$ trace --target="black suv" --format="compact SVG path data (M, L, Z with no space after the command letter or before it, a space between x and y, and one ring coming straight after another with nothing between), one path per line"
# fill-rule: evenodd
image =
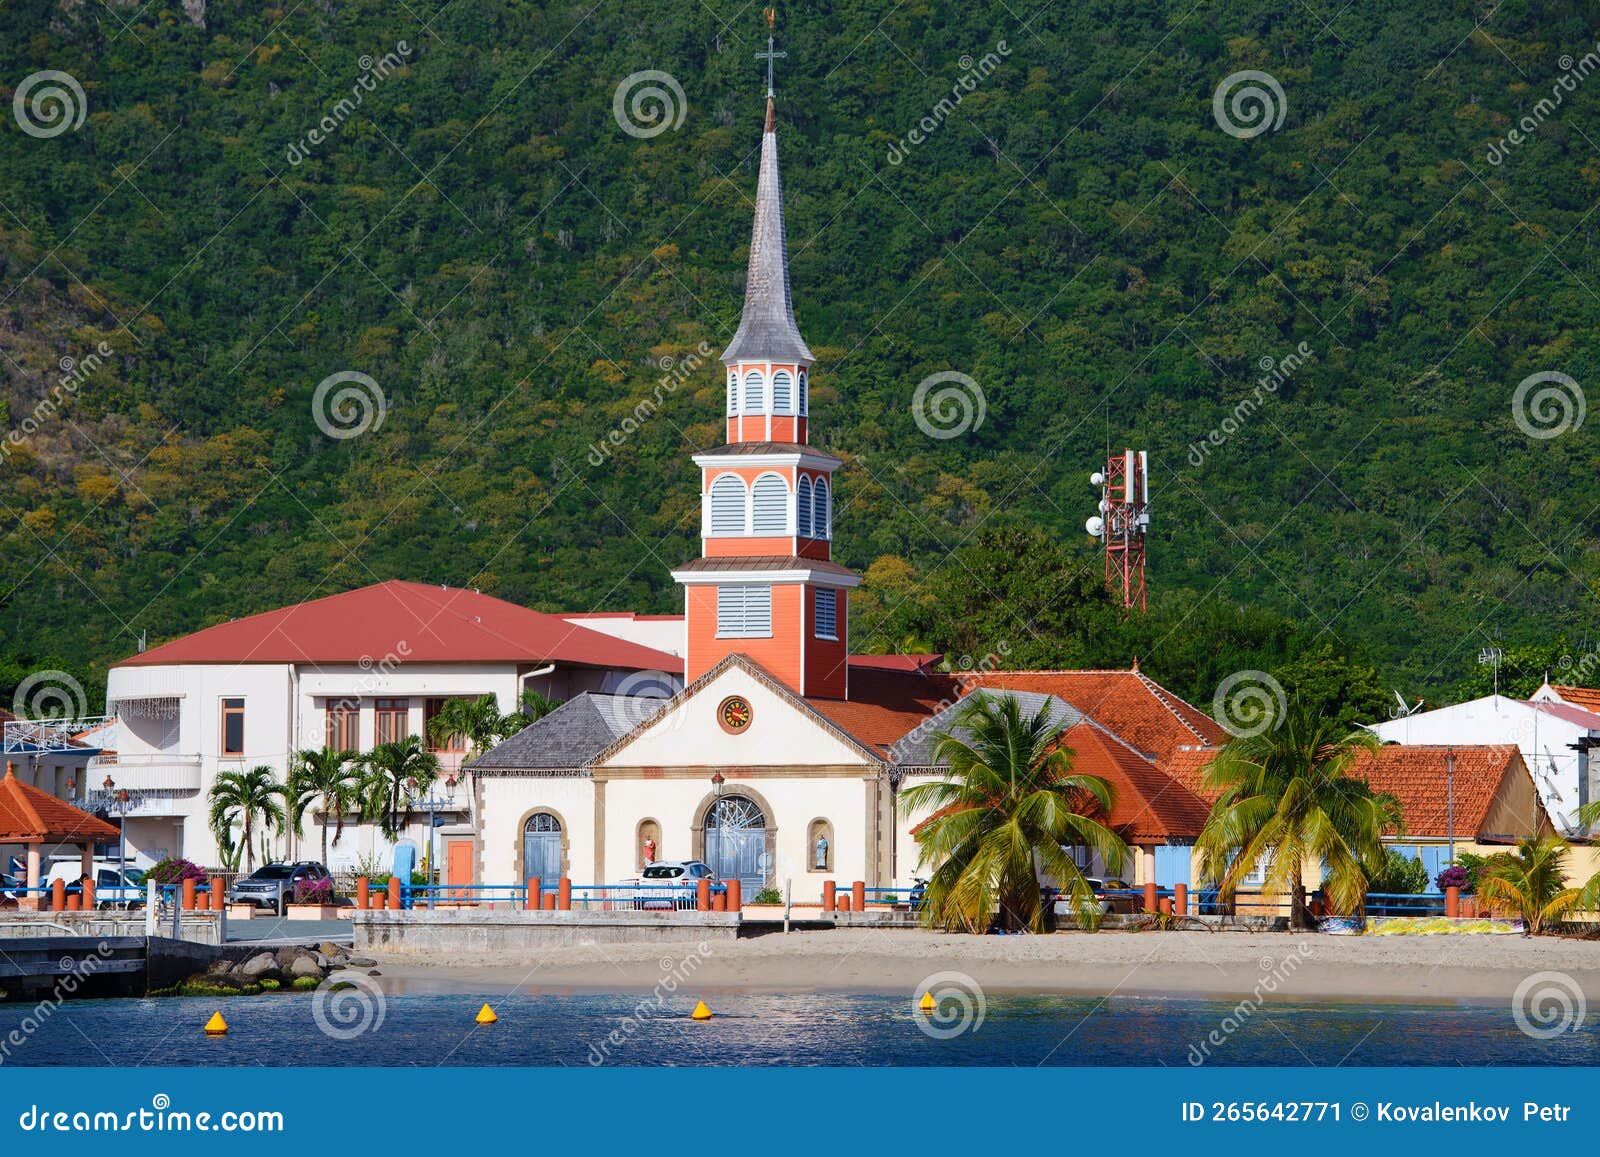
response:
M265 865L250 875L235 882L229 892L229 900L233 903L248 903L273 910L280 915L286 914L286 905L294 899L297 884L303 881L311 881L329 878L329 873L320 862L302 861L291 864L278 862Z

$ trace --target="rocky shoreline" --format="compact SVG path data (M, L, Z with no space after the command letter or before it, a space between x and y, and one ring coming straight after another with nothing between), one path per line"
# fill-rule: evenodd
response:
M260 950L234 959L222 958L213 962L205 972L194 974L177 984L151 995L204 996L235 996L287 991L314 991L334 977L335 987L355 983L338 977L341 972L376 977L381 975L373 958L353 954L349 948L328 941L309 947L293 946Z

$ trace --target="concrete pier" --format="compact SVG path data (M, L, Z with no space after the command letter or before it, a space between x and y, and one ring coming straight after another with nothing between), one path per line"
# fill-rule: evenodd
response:
M351 918L355 950L391 953L422 952L508 952L571 944L594 943L661 943L733 940L739 936L741 912L655 911L514 910L437 911L419 910L360 910Z

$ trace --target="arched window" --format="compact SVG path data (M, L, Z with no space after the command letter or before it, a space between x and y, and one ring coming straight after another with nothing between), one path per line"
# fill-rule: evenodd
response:
M749 415L754 414L764 414L766 410L765 392L763 376L760 371L752 370L745 375L742 413Z
M793 412L793 380L789 372L780 370L774 373L772 385L773 410L774 414L788 414Z
M800 475L797 493L797 535L804 537L812 537L812 486L808 475Z
M805 417L808 413L808 370L800 369L798 375L798 404L797 413Z
M818 478L814 487L813 500L812 533L815 538L829 538L831 529L831 514L829 502L829 486L825 478Z
M779 475L765 474L756 479L753 491L752 514L752 533L760 535L782 535L788 533L788 521L787 512L789 493L786 483Z
M743 482L737 475L723 474L713 482L710 493L710 534L715 535L734 535L746 533L746 489Z
M727 416L735 416L738 412L738 381L737 374L730 369L727 376Z

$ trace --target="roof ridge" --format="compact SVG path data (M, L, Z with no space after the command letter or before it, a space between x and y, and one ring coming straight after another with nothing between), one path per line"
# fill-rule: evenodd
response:
M1188 731L1204 742L1208 739L1174 706L1173 700L1179 699L1174 695L1141 671L1135 670L1134 673L1140 681L1150 692L1173 716Z

